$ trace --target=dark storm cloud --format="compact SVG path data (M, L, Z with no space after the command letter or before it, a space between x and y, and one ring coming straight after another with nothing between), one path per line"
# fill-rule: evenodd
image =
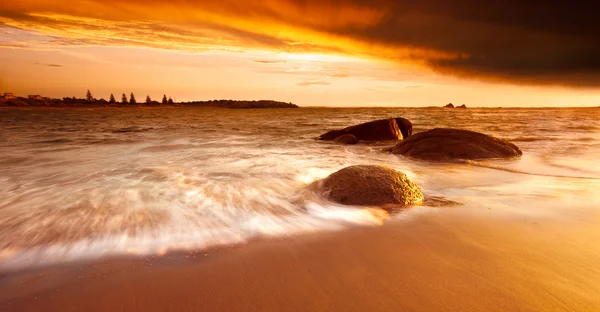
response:
M397 1L380 1L376 3L386 10L384 16L374 24L360 28L326 29L336 34L393 47L412 47L456 55L456 57L424 57L416 53L410 57L440 72L460 76L510 80L527 83L560 84L579 86L600 86L600 19L595 4L570 1L534 1L496 0L488 1L468 0L456 1L434 0L415 1L401 0ZM365 4L365 2L356 0L353 4ZM385 57L395 58L393 53Z
M373 1L349 0L345 1L330 1L333 7L353 6L379 9L384 14L376 22L359 26L336 27L327 23L314 26L317 30L393 47L410 47L446 53L457 57L431 57L417 53L409 57L443 73L469 77L509 80L526 83L559 84L578 86L600 86L600 15L596 4L592 2L564 1L470 0L449 1L445 0L425 0ZM317 1L298 1L295 5L306 8ZM372 50L372 55L395 59L395 54L378 55L378 50ZM407 56L398 54L398 60L402 61Z

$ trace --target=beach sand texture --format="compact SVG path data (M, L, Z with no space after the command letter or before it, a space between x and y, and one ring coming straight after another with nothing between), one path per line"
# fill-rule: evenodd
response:
M476 213L462 207L433 214L427 214L391 221L380 227L369 227L289 238L264 240L218 252L173 254L143 258L125 258L39 270L4 279L0 291L1 311L597 311L600 306L600 229L595 223L597 216L594 212L567 220L519 218L509 217L500 212Z

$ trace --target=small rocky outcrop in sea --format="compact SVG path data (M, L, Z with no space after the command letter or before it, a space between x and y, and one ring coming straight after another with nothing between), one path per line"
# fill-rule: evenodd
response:
M323 180L318 182L319 190L325 198L338 203L346 205L369 206L379 206L386 209L402 206L421 204L424 199L421 189L403 173L387 167L371 165L357 165L344 168L332 174Z
M507 141L484 134L468 130L444 128L438 128L424 132L418 133L399 143L391 149L392 153L406 156L411 158L440 161L447 160L467 160L490 159L508 159L518 157L522 155L522 151L515 145Z
M409 120L402 118L397 118L395 119L389 119L377 120L349 127L339 130L332 130L320 136L318 140L333 140L345 134L350 134L356 137L357 140L402 140L405 132L409 136L412 132L412 124Z
M345 144L357 144L358 142L358 140L354 135L350 134L342 134L342 135L336 138L335 139L334 141L338 143Z
M450 103L446 105L445 104L444 108L455 108L453 104L451 103Z
M456 108L465 109L468 107L464 104L461 105L456 107Z

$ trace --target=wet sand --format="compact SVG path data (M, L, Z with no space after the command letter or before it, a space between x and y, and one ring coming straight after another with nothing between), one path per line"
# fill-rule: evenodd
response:
M110 259L83 264L72 264L19 273L3 273L0 282L0 311L583 311L600 311L600 220L596 211L548 213L542 216L508 213L499 210L456 208L449 208L420 213L412 212L377 227L362 227L339 232L317 233L279 239L267 239L244 245L206 253L174 253L155 257Z

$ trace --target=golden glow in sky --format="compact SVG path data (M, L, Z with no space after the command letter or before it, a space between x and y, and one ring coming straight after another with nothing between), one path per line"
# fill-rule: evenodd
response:
M41 94L54 97L83 96L89 88L97 98L133 92L141 98L147 94L154 98L169 94L178 100L237 99L272 99L308 106L440 106L449 102L471 106L600 106L600 94L594 59L590 58L589 65L583 64L596 47L583 45L581 35L568 36L569 29L558 31L548 25L508 24L491 14L489 20L476 20L454 7L447 7L433 0L417 5L402 1L375 1L368 3L358 0L310 1L281 0L241 1L139 1L80 1L21 0L8 3L0 12L0 92L13 92L20 95Z

